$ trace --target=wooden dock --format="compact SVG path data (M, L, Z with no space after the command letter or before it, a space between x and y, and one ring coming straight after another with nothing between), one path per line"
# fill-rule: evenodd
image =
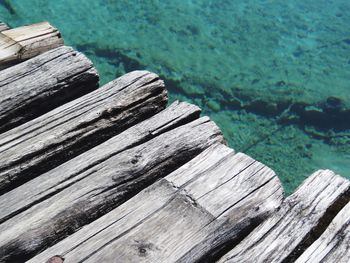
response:
M197 106L177 101L167 106L166 84L155 74L147 71L133 71L98 88L98 73L88 58L79 52L63 45L63 39L57 29L47 22L13 29L0 22L0 150L0 262L48 262L52 263L139 262L299 262L350 262L350 181L329 170L320 170L310 175L292 195L285 197L281 183L273 170L243 153L237 152L227 146L220 130L208 117L201 117Z

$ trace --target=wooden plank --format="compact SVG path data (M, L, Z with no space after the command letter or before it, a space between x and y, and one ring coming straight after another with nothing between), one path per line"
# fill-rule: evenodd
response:
M129 127L163 109L167 101L167 97L163 81L155 74L144 71L136 71L125 75L97 90L53 110L48 113L0 135L0 194L6 192L47 171L114 136Z
M99 79L98 74L90 60L86 58L83 54L76 51L69 47L60 47L15 66L0 72L0 90L1 94L0 101L0 132L6 131L43 114L67 102L86 94L97 88Z
M17 214L20 213L52 196L72 184L80 180L86 170L91 169L95 166L100 164L116 154L141 144L169 130L199 118L200 109L192 104L175 102L164 110L152 117L135 125L92 149L76 157L48 172L1 196L0 197L0 224Z
M344 205L344 198L348 199L350 188L350 182L329 170L321 170L316 172L304 181L304 183L290 196L283 203L280 210L269 218L255 230L237 246L222 258L219 262L293 262L306 248L323 229L334 213L335 210Z
M6 31L2 31L1 33L0 31L0 71L3 69L7 68L17 63L18 63L16 54L20 51L21 47L21 45L10 37L2 33Z
M221 142L223 139L220 131L216 125L205 117L159 135L152 139L142 144L123 151L92 167L81 172L78 179L73 183L68 185L59 192L6 221L0 225L0 261L13 262L19 258L25 260L35 253L55 243L75 231L82 226L96 219L122 203L159 178L165 176L175 169L191 159L200 152L214 143Z
M63 45L63 40L59 31L47 22L43 22L35 24L1 31L0 36L0 67L4 68L8 66L30 58L38 55L47 51Z
M296 263L319 263L317 262L332 263L336 262L339 263L346 263L350 262L350 250L349 246L350 242L350 203L348 203L336 216L319 239L316 240L296 261Z
M2 22L0 22L0 32L10 29L10 28L6 23Z
M116 258L120 262L213 262L218 253L229 243L236 242L241 239L269 214L279 206L282 200L283 191L279 181L272 170L242 153L235 154L232 150L220 143L211 147L180 168L151 186L109 213L35 257L28 262L42 262L57 254L65 257L65 263L76 262L114 262Z

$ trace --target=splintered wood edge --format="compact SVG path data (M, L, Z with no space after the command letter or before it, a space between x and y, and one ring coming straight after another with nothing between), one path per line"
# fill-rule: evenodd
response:
M223 257L219 262L245 262L249 259L255 262L264 262L268 260L272 262L279 262L285 260L294 260L308 247L310 242L313 242L314 236L320 233L330 217L334 216L334 210L339 209L344 205L344 196L347 201L350 187L350 182L329 170L321 170L316 172L306 179L303 183L292 195L285 199L279 210L273 214L240 243Z
M350 203L348 203L336 216L321 236L296 260L296 263L308 263L327 262L331 263L335 262L340 263L346 263L350 262L350 251L349 247L350 241Z

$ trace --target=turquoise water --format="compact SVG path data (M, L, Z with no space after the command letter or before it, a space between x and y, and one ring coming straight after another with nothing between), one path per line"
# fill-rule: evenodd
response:
M350 179L350 11L350 0L297 0L293 1L277 0L247 0L243 1L223 0L206 1L192 0L155 0L143 1L97 0L13 0L0 2L0 19L14 27L46 20L55 25L62 33L67 44L81 50L93 60L100 73L102 84L128 71L136 69L148 69L161 75L167 82L171 100L180 99L195 103L221 127L229 144L237 151L243 151L274 169L282 181L288 194L307 176L319 168L329 168Z

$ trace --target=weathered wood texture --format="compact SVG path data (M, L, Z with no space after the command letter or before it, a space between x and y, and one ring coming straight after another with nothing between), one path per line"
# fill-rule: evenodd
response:
M65 103L81 96L97 88L99 79L98 75L90 60L86 58L83 54L75 51L69 47L62 47L55 49L15 66L2 71L0 75L0 132L6 131L12 128L37 117Z
M75 262L136 262L212 262L217 252L222 250L228 244L237 242L241 239L269 214L280 205L282 198L282 189L279 181L272 170L241 153L236 154L226 146L218 144L211 147L195 158L168 176L154 184L109 213L35 257L29 262L43 262L54 255L59 254L65 258L65 263ZM186 128L187 132L192 134L191 129ZM168 150L163 152L167 154Z
M0 22L0 32L10 29L8 25L6 23L2 22Z
M158 112L164 108L167 102L167 97L163 81L159 79L157 75L144 71L136 71L125 75L97 90L53 110L48 113L0 135L0 192L3 193L43 173L89 149L103 142L140 121Z
M348 203L337 215L333 220L321 237L312 244L296 261L296 263L316 263L320 262L325 263L350 263L350 203Z
M160 134L198 118L200 113L200 109L192 104L175 102L171 106L152 117L135 125L123 132L113 137L107 141L84 153L51 170L1 196L0 197L0 224L17 214L37 204L59 192L78 181L85 175L84 172L92 169L113 156L133 147L141 144L155 137Z
M297 257L319 236L337 211L349 201L350 182L328 170L321 170L316 172L304 181L304 183L290 196L284 201L279 211L271 216L239 244L218 262L294 262Z
M138 146L130 148L111 156L106 160L80 172L79 179L75 180L59 192L6 221L0 225L0 262L12 262L18 259L24 260L41 250L55 243L84 225L91 222L122 203L159 178L165 176L211 145L223 140L221 133L217 126L207 118L204 117L159 135L152 139Z
M59 31L47 22L44 22L35 24L16 28L12 29L4 30L0 33L0 67L6 67L13 64L33 57L52 49L63 45L63 40Z

